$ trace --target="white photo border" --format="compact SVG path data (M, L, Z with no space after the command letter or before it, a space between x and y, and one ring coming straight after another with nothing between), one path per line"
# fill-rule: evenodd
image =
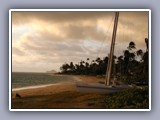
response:
M12 111L151 111L151 10L149 9L10 9L9 12L9 110ZM48 12L51 11L53 12L58 11L68 11L66 12L73 11L91 11L101 11L112 12L116 11L123 12L137 12L135 11L139 12L144 11L149 12L148 25L149 25L148 28L149 35L148 33L149 45L149 109L12 109L11 106L12 89L11 85L12 65L12 12L17 12L23 11L27 11L27 12L31 11L32 12L39 11L43 12L44 11Z

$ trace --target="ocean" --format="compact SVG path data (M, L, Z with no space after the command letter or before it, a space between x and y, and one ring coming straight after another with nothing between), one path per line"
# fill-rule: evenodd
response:
M69 76L60 75L56 74L42 73L27 73L13 72L12 75L11 83L12 89L22 88L39 86L43 86L51 84L58 84L64 82L73 82L77 81L77 79L73 77Z

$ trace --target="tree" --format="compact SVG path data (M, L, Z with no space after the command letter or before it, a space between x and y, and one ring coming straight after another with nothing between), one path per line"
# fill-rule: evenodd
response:
M69 65L70 71L74 71L75 70L75 66L74 66L73 62L70 62L70 67Z
M130 53L129 57L130 59L128 60L132 61L135 60L135 54L134 53Z
M125 50L124 53L124 73L125 75L128 71L128 67L130 55L130 52L127 50Z
M140 49L136 52L137 56L141 56L142 58L143 54L143 51Z
M149 76L148 78L149 74L149 69L148 65L149 63L149 59L148 46L148 38L145 38L146 47L146 51L143 56L143 72L145 81L147 84L149 80Z
M136 51L132 50L135 49L136 49L136 45L132 40L128 45L128 46L126 50L124 50L123 55L119 56L120 57L114 56L113 57L112 65L114 65L115 66L111 68L116 68L116 70L112 69L112 73L114 72L118 75L123 79L125 78L127 81L127 83L132 82L143 81L148 82L148 64L149 60L148 49L148 40L149 39L145 38L146 48L146 52L144 52L140 49ZM94 60L90 60L88 57L85 62L81 60L79 63L74 65L73 62L69 62L71 63L69 64L66 63L62 65L60 69L61 69L62 73L71 74L76 74L95 75L102 75L106 74L106 70L108 62L108 58L107 56L102 59L99 57ZM136 59L139 55L141 59L141 61L140 61ZM91 63L89 65L89 59ZM121 73L119 74L117 74L117 73Z
M65 64L61 65L63 66L59 68L62 70L62 72L66 73L67 71L70 67L66 62Z
M129 44L128 49L131 50L136 48L135 45L135 44L132 40Z
M148 51L148 38L145 38L146 47L146 51Z

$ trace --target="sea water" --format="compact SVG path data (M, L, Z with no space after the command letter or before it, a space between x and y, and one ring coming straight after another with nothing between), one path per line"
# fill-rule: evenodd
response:
M11 83L12 89L20 88L24 89L23 88L29 87L27 88L38 86L44 86L52 84L58 84L64 82L75 82L76 80L76 78L70 76L62 75L55 74L43 73L27 73L13 72L12 74Z

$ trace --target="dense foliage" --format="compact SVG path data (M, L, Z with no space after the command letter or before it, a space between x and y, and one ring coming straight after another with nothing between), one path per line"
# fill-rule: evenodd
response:
M128 46L126 50L123 51L123 55L117 56L119 57L115 56L113 58L113 62L112 66L111 77L116 76L117 76L117 78L128 84L132 83L133 82L139 82L143 83L148 84L148 74L149 76L148 69L148 40L149 39L145 38L146 47L146 51L145 52L140 49L138 50L136 50L136 45L135 43L131 41ZM98 57L96 60L89 61L91 60L88 57L86 61L82 61L82 59L78 64L74 64L73 62L63 64L60 68L62 74L75 74L94 75L105 75L108 61L108 57L105 57L102 59Z
M109 95L106 95L105 100L104 98L105 104L105 108L112 109L148 109L149 107L149 95L148 91L149 93L148 87L144 87L143 89L131 88L124 90L120 92Z

